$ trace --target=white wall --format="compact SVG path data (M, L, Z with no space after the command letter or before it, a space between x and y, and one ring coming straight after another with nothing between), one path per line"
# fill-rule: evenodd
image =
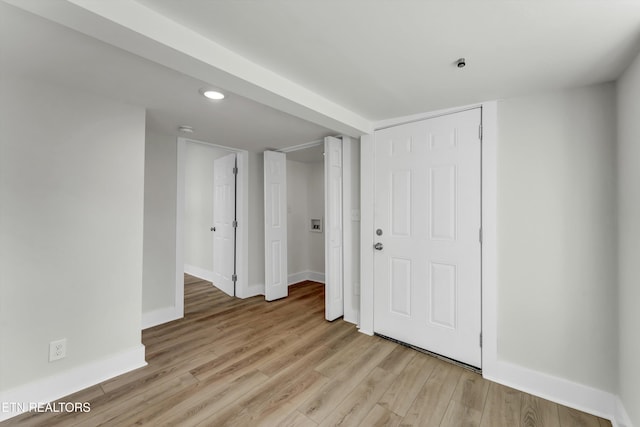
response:
M177 171L176 156L176 138L172 136L153 133L147 130L145 148L144 224L143 286L142 291L142 314L173 306L175 298L176 240L176 175Z
M633 425L640 426L640 353L640 311L637 306L640 300L640 126L640 55L619 80L617 88L618 104L618 210L619 244L618 248L619 260L619 339L620 346L619 359L619 394Z
M308 163L308 185L307 189L308 195L308 218L322 218L324 222L324 162ZM309 242L308 265L310 271L325 274L325 232L324 228L325 224L323 222L323 233L309 233Z
M213 224L213 191L214 161L230 153L226 150L222 150L209 145L191 142L187 142L185 153L185 200L184 223L184 264L196 271L186 271L199 276L196 272L204 272L211 273L213 269L213 234L210 229ZM212 277L200 277L204 279L210 280Z
M618 340L617 336L616 189L616 143L615 92L613 84L590 87L500 101L498 107L498 358L518 365L609 392L617 390Z
M4 71L0 76L0 152L0 319L2 343L0 347L0 392L3 402L15 398L21 389L33 401L58 397L145 363L140 331L141 316L145 118L144 109L119 103L92 95L35 81L10 76ZM49 341L67 338L67 358L52 363L48 362ZM97 369L85 369L84 379L74 374L89 366ZM58 381L46 383L50 376Z
M323 162L315 162L311 163L287 160L288 243L288 263L289 275L293 283L302 280L306 280L309 272L315 273L314 278L324 274L324 229L322 233L310 231L310 222L311 218L322 220L324 215L324 167Z
M287 234L288 272L289 276L303 273L310 270L308 261L309 253L309 237L310 233L309 228L308 183L309 179L308 168L308 163L287 160ZM298 281L297 276L293 280Z

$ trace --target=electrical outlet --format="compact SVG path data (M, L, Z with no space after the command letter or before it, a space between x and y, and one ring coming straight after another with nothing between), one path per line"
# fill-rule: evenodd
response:
M66 357L66 338L50 342L49 351L49 362L61 359Z

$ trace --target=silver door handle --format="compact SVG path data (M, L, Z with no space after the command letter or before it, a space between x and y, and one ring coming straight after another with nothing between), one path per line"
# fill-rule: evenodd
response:
M383 244L379 242L374 244L374 249L379 250L379 251L383 249Z

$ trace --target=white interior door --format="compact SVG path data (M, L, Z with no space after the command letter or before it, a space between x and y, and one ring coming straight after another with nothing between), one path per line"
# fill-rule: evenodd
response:
M324 142L325 162L325 277L325 316L327 320L334 320L344 315L343 256L343 172L342 140L332 137L326 137Z
M286 154L278 152L264 151L264 203L265 225L265 299L270 301L286 297L288 293L287 238L287 193L286 170Z
M213 218L213 284L229 295L235 296L235 248L236 190L235 186L236 154L232 153L221 158L214 160L214 179Z
M468 111L375 131L375 186L374 231L378 248L374 249L374 332L379 333L477 367L481 367L481 249L479 236L481 223L481 164L480 109Z

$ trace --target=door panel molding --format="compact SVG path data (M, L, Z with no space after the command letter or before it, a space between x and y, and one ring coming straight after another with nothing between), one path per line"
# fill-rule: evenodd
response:
M378 122L373 128L379 129L431 118L481 107L483 131L481 159L482 165L481 175L482 179L482 231L483 235L482 254L482 330L483 337L482 356L482 368L484 376L494 376L497 365L497 242L496 222L497 202L497 101L464 106ZM360 249L361 257L360 272L361 278L360 301L360 318L359 331L369 335L374 334L374 320L373 313L374 301L373 290L374 244L376 240L374 229L374 202L375 154L373 134L361 136L361 230Z
M477 233L481 226L481 148L479 130L481 126L481 108L441 116L386 129L375 132L375 228L383 231L377 240L381 248L375 252L374 283L374 331L476 367L481 367L481 248Z
M270 301L286 297L288 293L287 233L287 187L286 164L286 154L272 151L264 151L264 183L265 245L265 300Z
M325 191L325 316L327 320L334 320L344 315L344 275L343 218L343 160L342 141L334 137L326 137L324 146L325 156L324 167Z

